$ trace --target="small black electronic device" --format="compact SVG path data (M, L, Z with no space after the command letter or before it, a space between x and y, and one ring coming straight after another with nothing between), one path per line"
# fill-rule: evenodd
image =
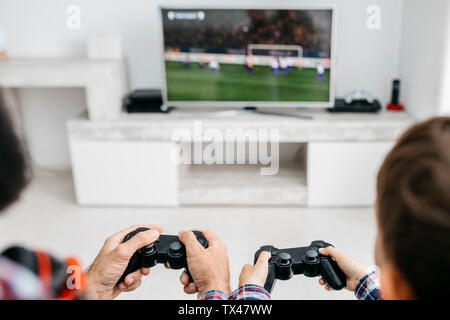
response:
M154 242L136 251L131 258L124 273L119 280L118 283L122 282L127 275L143 267L148 268L154 267L157 264L164 264L171 269L180 269L184 268L192 282L192 278L189 272L187 262L185 246L180 242L178 236L172 235L160 235L160 237ZM204 248L208 248L208 243L206 239L200 231L193 231L199 242ZM126 242L140 232L148 230L148 228L140 227L125 236L123 242Z
M391 103L397 105L399 104L400 86L400 80L393 80L393 88L392 92Z
M306 247L302 247L283 249L276 248L270 245L263 246L255 253L254 264L257 261L261 252L266 251L271 253L271 257L269 261L269 272L264 287L268 292L272 291L276 280L290 280L294 275L303 274L308 277L312 277L321 276L330 287L335 290L340 290L346 286L346 276L340 269L334 259L328 256L319 255L319 249L328 247L332 245L321 240L316 240Z
M336 113L339 112L352 112L371 113L375 113L381 110L381 105L379 101L375 99L372 103L366 100L354 100L350 103L348 103L343 99L336 99L334 107L327 109L327 111Z
M124 102L125 107L128 113L153 113L157 112L166 113L170 111L170 108L163 104L162 95L161 90L145 89L138 90L133 91L125 97Z

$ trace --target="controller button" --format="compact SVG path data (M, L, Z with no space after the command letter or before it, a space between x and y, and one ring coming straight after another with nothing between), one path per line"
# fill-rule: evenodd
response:
M183 247L181 243L177 241L170 243L169 248L170 252L174 255L180 255L182 252Z
M316 262L318 259L318 255L317 251L313 250L308 250L307 252L306 250L305 257L306 261L311 262Z
M280 253L278 262L279 262L280 265L285 266L290 264L291 260L291 255L285 252L281 252L283 253Z

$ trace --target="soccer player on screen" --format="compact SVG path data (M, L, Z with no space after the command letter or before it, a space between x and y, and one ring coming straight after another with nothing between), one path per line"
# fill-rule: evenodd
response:
M322 63L319 63L316 68L317 70L317 81L319 82L323 82L325 79L325 68Z
M218 72L220 71L220 67L219 63L215 60L211 60L209 64L209 67L211 71Z
M271 60L271 63L272 73L275 75L279 74L278 73L279 64L277 59L274 56Z
M186 68L187 67L189 66L191 61L190 60L190 55L188 54L184 57L183 64Z
M254 60L253 56L250 52L250 54L246 56L246 69L248 73L253 74L254 64Z

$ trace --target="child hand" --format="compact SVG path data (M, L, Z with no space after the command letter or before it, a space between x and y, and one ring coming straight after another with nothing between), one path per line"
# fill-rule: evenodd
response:
M319 249L319 254L326 256L331 256L336 262L340 268L344 273L347 277L346 284L346 289L353 292L361 278L362 278L368 273L367 268L351 257L341 252L335 248L331 246ZM326 283L323 278L319 278L319 283L324 286L326 290L330 291L332 290Z
M255 265L244 265L239 278L239 287L249 284L258 285L262 287L264 286L268 273L268 262L271 258L271 254L266 251L262 251Z

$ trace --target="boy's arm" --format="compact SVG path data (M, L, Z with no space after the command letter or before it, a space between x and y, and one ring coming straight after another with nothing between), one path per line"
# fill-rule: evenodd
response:
M201 296L199 300L228 300L228 295L225 293L221 291L217 290L210 290Z
M346 286L347 290L354 292L357 298L361 300L379 300L379 291L378 293L379 285L375 275L375 271L368 272L367 268L349 256L332 247L319 249L320 254L333 257L337 264L347 277L346 282ZM318 282L328 290L332 290L321 277Z
M229 299L232 300L270 300L271 298L270 294L263 286L266 280L268 272L268 262L272 255L268 252L262 252L259 257L255 265L245 265L242 270L239 279L239 283L240 287L236 290L232 292Z
M263 287L259 285L249 284L244 284L230 294L229 300L270 300L271 298L270 293Z
M355 295L358 300L380 300L379 291L379 286L375 271L372 271L363 277L359 282L356 287L354 291Z

